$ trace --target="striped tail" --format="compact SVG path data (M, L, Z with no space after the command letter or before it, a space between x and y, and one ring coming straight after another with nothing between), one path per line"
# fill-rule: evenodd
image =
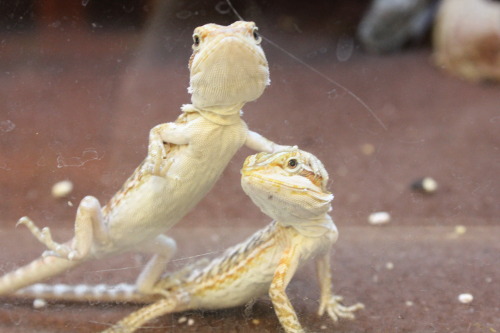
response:
M15 296L34 299L39 298L46 300L52 300L78 302L101 302L124 303L151 303L158 299L159 296L151 295L145 295L138 292L134 284L123 284L109 285L104 284L94 285L87 285L83 284L77 285L55 284L56 285L42 284L36 284L20 290L15 293Z
M72 268L84 262L84 260L69 261L69 260L53 256L48 256L46 257L41 257L24 266L19 268L0 277L0 295L4 295L11 294L22 288L51 277L55 276Z

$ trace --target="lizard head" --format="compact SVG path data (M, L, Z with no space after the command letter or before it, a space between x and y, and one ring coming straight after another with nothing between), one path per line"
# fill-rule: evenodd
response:
M238 21L228 26L224 26L213 24L207 24L195 29L193 36L193 53L189 61L190 77L190 86L188 90L192 95L191 100L195 107L219 113L229 112L233 113L238 112L244 103L252 101L259 97L270 82L268 64L260 44L261 38L255 23L251 22Z
M247 157L241 170L242 176L242 186L245 192L260 209L267 215L280 222L287 224L299 223L305 220L319 218L331 210L331 202L334 196L325 188L328 181L328 175L321 162L313 155L295 148L275 153L261 153Z

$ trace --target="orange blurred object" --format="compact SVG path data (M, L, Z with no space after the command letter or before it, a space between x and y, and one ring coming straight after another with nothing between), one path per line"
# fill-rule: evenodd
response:
M443 0L437 15L433 38L434 48L434 60L437 65L456 75L475 82L482 81L495 81L500 82L500 3L488 0Z

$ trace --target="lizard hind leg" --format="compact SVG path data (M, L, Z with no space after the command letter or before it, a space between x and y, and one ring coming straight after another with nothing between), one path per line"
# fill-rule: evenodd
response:
M40 229L32 220L27 217L23 217L18 221L17 225L24 224L38 240L49 249L44 252L43 256L53 256L70 260L82 260L88 255L95 239L102 242L106 239L106 234L101 211L101 207L97 199L88 195L81 202L78 208L75 223L75 235L72 241L62 244L54 241L51 234L50 228L46 227Z
M175 254L177 248L175 240L165 235L158 235L153 242L149 242L142 247L141 251L154 254L142 271L136 281L136 286L138 291L146 295L159 293L164 294L163 289L155 288L156 284L160 278L165 269L167 264Z
M131 333L137 330L145 323L153 319L165 314L176 311L182 311L183 309L182 305L188 301L183 295L173 294L171 297L163 298L148 306L142 308L132 313L111 327L101 332L102 333Z

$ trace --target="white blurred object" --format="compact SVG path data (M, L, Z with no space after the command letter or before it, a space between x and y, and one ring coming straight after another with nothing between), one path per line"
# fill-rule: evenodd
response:
M456 75L475 82L487 80L500 81L500 3L488 0L443 0L437 14L433 38L435 63L439 66Z
M375 212L371 214L370 214L368 218L369 223L373 225L380 225L385 224L390 222L391 218L390 214L387 212Z
M47 302L43 299L37 298L33 300L33 308L38 309L39 309L43 308L47 306Z
M459 302L464 303L462 304L467 304L473 301L473 295L472 295L468 293L462 293L464 294L460 294L458 297Z
M73 184L71 181L67 180L63 180L58 182L53 185L52 190L52 196L55 198L62 198L66 197L72 192L73 188Z

